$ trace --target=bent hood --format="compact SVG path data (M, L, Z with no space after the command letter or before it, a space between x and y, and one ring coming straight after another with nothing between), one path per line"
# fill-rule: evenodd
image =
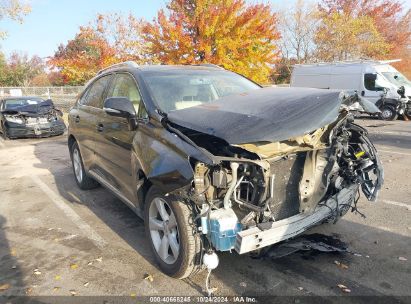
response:
M216 101L180 110L172 111L167 116L170 122L192 130L215 136L225 140L230 144L241 144L255 142L274 142L286 140L312 132L333 122L337 119L342 102L341 93L337 91L303 88L275 88L269 87L237 95L227 96Z
M53 110L54 109L54 105L52 101L51 100L47 100L36 104L32 104L19 106L11 109L5 110L2 113L4 114L17 115L17 114L30 116L33 115L40 115L47 114Z

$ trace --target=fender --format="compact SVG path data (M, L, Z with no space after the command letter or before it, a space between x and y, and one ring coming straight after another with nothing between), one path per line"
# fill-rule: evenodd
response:
M166 193L168 193L188 185L192 182L194 175L193 168L190 159L195 159L209 164L213 163L212 159L199 149L199 148L188 143L178 136L166 129L152 125L140 126L139 130L134 138L132 163L134 173L143 172L145 181L160 188ZM139 176L136 176L136 182L138 183Z
M381 109L382 105L387 104L394 106L396 109L400 102L398 99L384 98L386 99L382 98L376 102L376 106Z

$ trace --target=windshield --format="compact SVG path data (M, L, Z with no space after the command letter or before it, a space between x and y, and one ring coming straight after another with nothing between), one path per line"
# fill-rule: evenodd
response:
M411 83L405 76L398 72L382 72L383 76L390 82L395 85L399 87L400 86L411 86Z
M243 93L261 88L257 84L237 74L227 71L193 70L182 70L166 71L154 71L146 72L144 79L150 90L152 95L160 108L163 112L167 113L174 110L178 110L195 106L205 103L211 102L223 97L230 95Z
M9 99L5 100L4 109L7 110L11 110L19 108L26 106L33 105L37 105L44 101L41 99L35 99L37 98L29 99L21 98L17 98L15 99Z

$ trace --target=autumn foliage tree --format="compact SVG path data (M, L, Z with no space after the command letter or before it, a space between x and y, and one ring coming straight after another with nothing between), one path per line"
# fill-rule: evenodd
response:
M347 16L350 18L368 18L372 20L375 28L379 34L389 46L389 50L379 55L375 54L374 58L386 59L401 58L401 62L394 64L398 68L411 77L411 50L410 46L411 36L411 10L405 10L401 2L394 0L323 0L319 5L320 11L326 16L337 14Z
M90 79L100 70L115 63L130 60L141 62L142 60L141 42L139 33L140 25L140 21L131 16L125 18L116 14L109 15L98 15L96 21L92 24L81 27L79 33L65 45L60 45L52 58L48 61L49 65L61 73L65 84L76 85L81 85Z
M328 61L343 60L365 58L377 58L385 55L390 51L390 46L381 35L377 29L372 18L364 16L353 17L344 13L333 12L323 16L315 37L316 47L316 57L321 60Z
M161 62L167 64L193 64L210 63L220 65L228 69L242 74L258 82L267 82L273 64L277 58L278 54L276 42L279 38L279 34L277 30L277 18L268 5L262 4L246 4L244 0L172 0L167 6L167 12L161 9L152 23L147 23L143 30L143 35L149 47L150 53Z

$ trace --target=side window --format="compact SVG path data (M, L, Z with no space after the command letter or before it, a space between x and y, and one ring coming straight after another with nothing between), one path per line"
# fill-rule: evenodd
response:
M364 74L364 85L367 90L372 91L382 91L383 89L383 87L378 84L378 78L377 74L373 74L369 73L370 74Z
M113 85L112 85L107 97L125 97L129 99L132 103L134 107L139 118L145 118L147 115L142 104L140 108L141 100L141 96L137 87L136 83L134 79L131 75L127 74L118 74L115 79Z
M83 96L80 101L80 104L98 108L102 108L103 100L102 100L105 89L109 84L111 77L111 75L107 75L100 78L94 82L88 90Z

